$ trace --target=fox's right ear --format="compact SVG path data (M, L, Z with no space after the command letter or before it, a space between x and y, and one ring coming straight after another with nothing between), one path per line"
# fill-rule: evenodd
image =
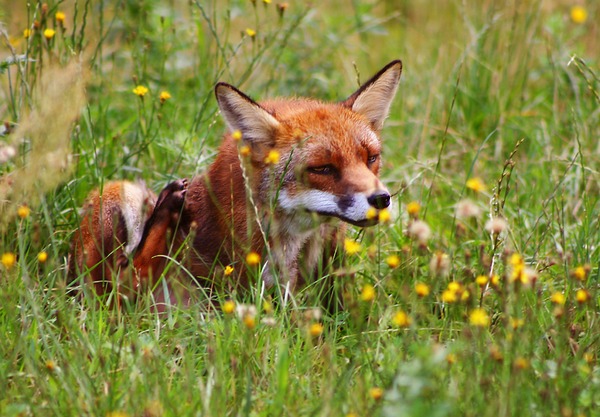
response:
M279 127L279 122L268 112L246 95L234 87L226 83L218 83L215 88L215 92L219 107L224 118L230 130L233 131L239 130L242 134L243 139L252 144L262 145L271 143L275 130Z
M391 103L396 93L399 83L402 70L402 63L399 59L391 62L382 69L374 76L366 82L354 93L341 104L345 106L367 118L375 129L379 131L388 115Z

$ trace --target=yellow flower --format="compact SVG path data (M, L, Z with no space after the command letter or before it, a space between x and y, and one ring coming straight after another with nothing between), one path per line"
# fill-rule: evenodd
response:
M590 300L590 295L588 291L584 289L578 289L576 292L576 298L577 302L581 304L585 303Z
M247 254L246 259L246 263L250 266L255 266L259 264L261 260L261 256L257 253L255 252L251 252Z
M370 207L365 214L365 216L367 220L371 220L377 218L378 214L376 209L374 207Z
M246 157L250 155L251 153L251 148L247 145L242 145L241 147L240 145L239 151L241 156Z
M584 7L580 6L573 6L570 11L570 15L571 19L574 23L581 24L585 23L587 19L588 15L587 11Z
M251 330L255 328L256 324L256 320L255 316L248 314L243 317L243 322L246 327Z
M120 411L112 411L108 413L107 412L106 417L129 417L129 416L126 412Z
M446 303L454 303L458 301L457 293L448 289L444 291L443 292L441 296L442 301Z
M360 297L361 300L365 302L370 302L374 300L376 294L375 290L373 286L369 284L366 284L362 289Z
M25 205L22 205L18 207L17 211L17 215L22 219L23 219L27 218L30 214L31 211L29 207Z
M23 36L25 39L29 38L32 34L32 30L28 28L25 28L23 32Z
M235 310L235 306L236 308L235 302L231 300L228 300L224 302L222 306L222 311L226 314L232 314Z
M230 276L234 271L234 267L230 265L229 265L225 267L224 271L224 275L226 276Z
M497 287L499 286L500 282L500 277L496 274L495 274L490 278L490 282L492 286Z
M524 261L522 256L518 253L514 253L510 256L509 261L510 265L514 267L517 266L522 266L524 265Z
M484 275L481 275L477 276L475 281L477 284L478 285L483 287L484 286L488 283L488 277Z
M461 284L455 281L451 281L453 282L448 283L447 289L456 293L462 290L462 288Z
M149 91L148 88L142 85L137 85L132 91L134 94L140 97L144 97L148 92Z
M52 360L47 360L45 364L46 369L51 372L55 371L57 368L57 367L56 363Z
M400 258L396 255L391 255L387 257L386 260L387 265L391 268L397 268L400 264Z
M514 366L516 369L523 370L528 368L529 367L529 363L526 358L521 357L517 357L514 362Z
M484 309L480 308L474 308L469 315L469 320L472 325L478 327L487 327L490 323L490 319L488 315Z
M47 252L43 251L39 253L37 257L39 263L45 263L47 260L48 256Z
M266 158L265 159L265 163L268 164L274 165L278 163L280 158L280 155L278 151L276 150L270 150Z
M273 311L273 306L270 301L265 300L263 303L263 311L268 314L272 313Z
M248 28L245 31L245 33L249 36L253 38L256 36L256 31L252 29Z
M410 326L412 321L411 319L406 312L405 312L401 310L394 314L392 321L395 326L402 328L406 328Z
M448 353L445 358L447 363L450 365L451 365L457 362L457 355L454 353Z
M344 249L347 255L353 255L357 253L361 250L361 244L351 239L346 238L344 242Z
M515 330L523 326L524 324L524 319L520 318L515 318L511 317L509 320L510 326Z
M370 389L369 392L370 397L377 401L381 400L383 396L384 392L382 388L376 387L374 387Z
M421 207L419 203L415 201L412 201L407 204L406 209L409 216L413 218L417 218L419 214Z
M232 137L236 142L241 140L242 138L242 132L240 130L236 130L232 132Z
M564 305L566 301L566 298L564 294L559 292L556 292L552 294L550 299L552 303L559 305Z
M65 13L61 11L57 11L55 14L55 18L57 22L62 23L65 21L66 17Z
M49 29L45 29L43 33L44 37L48 40L52 39L55 35L55 30L48 28Z
M478 193L482 192L486 190L486 187L484 183L481 178L477 177L475 177L468 180L467 179L466 186L467 188L477 193Z
M379 213L379 222L382 223L388 223L391 219L391 215L389 211L390 210L383 208L385 209L380 210Z
M416 283L415 287L415 291L419 297L425 297L429 295L430 294L430 290L429 286L423 283Z
M170 93L166 91L162 91L159 96L159 99L161 103L163 103L168 100L172 97Z
M571 274L574 278L580 281L584 281L586 279L587 273L586 268L582 266L577 266L579 267L574 268Z
M324 328L322 324L320 323L314 323L309 326L309 332L310 336L315 337L316 337L320 336L323 332Z
M1 261L2 265L7 269L11 268L15 265L16 261L16 257L13 253L9 252L2 254Z

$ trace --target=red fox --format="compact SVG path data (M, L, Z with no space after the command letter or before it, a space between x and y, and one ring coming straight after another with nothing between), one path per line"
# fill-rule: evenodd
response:
M362 227L376 224L371 211L388 208L391 203L390 193L378 178L381 162L381 143L379 135L398 87L402 69L401 61L397 60L387 65L343 102L328 103L308 98L273 99L258 103L231 85L219 82L215 88L218 105L228 129L216 158L205 173L190 180L175 181L163 190L154 205L153 195L142 185L125 182L108 183L102 194L93 192L72 243L70 273L73 278L83 274L93 282L96 290L102 293L118 284L120 294L133 295L143 287L154 284L164 274L168 292L175 269L180 269L178 281L184 274L206 288L222 287L229 289L249 287L250 279L259 276L267 287L278 284L291 294L315 275L343 239L346 223ZM246 256L252 252L261 255L263 262L257 266L247 265ZM158 296L167 303L176 301L171 294ZM175 259L179 267L165 270L170 259Z

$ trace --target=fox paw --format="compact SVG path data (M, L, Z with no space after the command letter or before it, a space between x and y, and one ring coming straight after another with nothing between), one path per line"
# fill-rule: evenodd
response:
M183 207L188 185L188 180L184 178L175 181L167 185L159 195L155 208L155 211L159 210L161 211L165 210L173 213L180 212Z

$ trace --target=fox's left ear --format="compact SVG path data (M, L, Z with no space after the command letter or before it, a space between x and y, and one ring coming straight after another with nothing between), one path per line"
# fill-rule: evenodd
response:
M347 99L341 104L364 116L371 122L374 128L378 131L383 127L383 124L388 115L391 103L396 93L402 71L402 62L398 59L388 64L369 80Z

